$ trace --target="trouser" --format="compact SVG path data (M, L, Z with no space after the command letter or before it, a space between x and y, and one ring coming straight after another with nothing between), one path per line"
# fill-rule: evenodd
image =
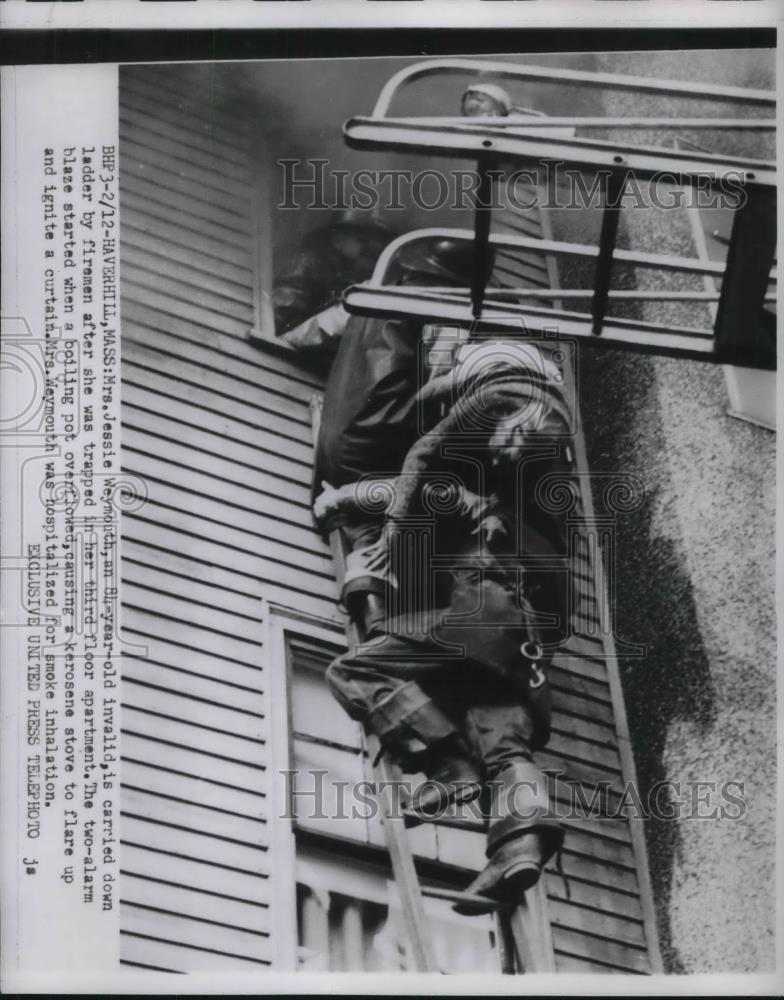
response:
M461 736L484 771L484 780L493 780L508 764L531 760L531 742L534 726L530 712L508 684L491 672L468 662L445 662L418 657L416 646L393 635L381 635L333 661L325 674L332 693L351 717L379 736L382 746L404 763L410 759L427 761L426 750L453 735Z
M378 542L384 524L379 519L347 524L338 527L342 544L347 550L345 574L341 595L341 601L358 627L363 638L370 636L378 631L388 615L387 600L389 589L396 586L393 576L386 570L372 570L367 567L364 555L366 549Z

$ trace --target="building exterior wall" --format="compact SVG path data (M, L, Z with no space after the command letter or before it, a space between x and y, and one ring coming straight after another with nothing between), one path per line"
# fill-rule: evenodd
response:
M122 551L124 636L140 649L123 657L123 860L122 957L125 962L173 970L262 971L275 960L276 907L272 892L267 768L270 713L286 707L269 703L264 669L262 596L325 617L335 614L329 556L311 529L308 499L311 455L309 399L317 385L292 365L254 349L246 340L253 318L252 192L245 120L209 100L209 74L123 69L121 92L123 431L124 469L145 478L149 499L124 517Z
M775 613L775 434L731 417L723 370L696 362L585 351L582 358L581 402L592 470L621 470L641 477L649 497L644 508L619 520L616 622L624 638L647 645L646 659L620 663L638 774L644 789L657 782L744 782L746 810L742 819L654 821L647 823L647 839L665 963L672 972L767 971L774 967L776 668ZM733 58L733 53L637 53L598 56L596 69L771 89L774 85L772 52ZM645 251L696 256L686 212L625 211L622 244ZM605 114L748 114L742 106L655 100L607 93L604 98ZM760 140L704 132L686 137L727 153L772 157L775 151ZM681 307L652 304L638 314L641 319L695 322ZM656 287L650 272L636 276L640 287ZM642 142L639 133L620 136Z

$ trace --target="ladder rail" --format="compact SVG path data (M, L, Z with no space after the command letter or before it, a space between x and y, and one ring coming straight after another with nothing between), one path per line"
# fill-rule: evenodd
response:
M407 118L393 119L356 116L348 119L343 128L344 138L349 148L415 152L457 158L493 153L501 159L526 164L565 164L586 171L607 171L648 181L667 175L668 182L722 190L743 183L777 188L776 162L739 156L697 153L687 150L615 142L610 140L546 135L535 128L514 131L487 125L420 125Z
M381 811L385 840L407 930L412 958L418 972L439 972L434 944L424 904L425 897L417 875L415 861L407 834L404 815L399 813L392 797L392 786L396 777L374 736L366 734L366 745L372 760L376 799ZM546 897L543 877L528 894L524 894L514 907L496 907L498 945L502 974L555 971L552 935L546 912ZM338 587L342 586L345 570L345 554L339 533L336 529L328 534ZM314 395L310 402L314 444L317 439L321 420L322 398ZM427 895L455 901L461 894L449 890L428 890ZM350 643L359 639L356 627L349 621L346 631ZM448 819L443 825L451 825Z
M393 98L402 86L415 80L434 73L449 72L464 72L471 76L490 74L502 79L527 80L561 85L590 86L607 89L632 91L678 97L748 104L754 106L776 108L776 91L710 84L688 81L669 80L612 73L600 73L570 69L563 67L523 66L501 61L458 58L442 58L425 60L404 68L389 78L380 93L373 111L373 117L383 117L387 114Z
M777 124L775 119L761 118L718 118L616 117L588 116L549 116L510 114L503 117L493 116L407 116L406 120L421 125L449 125L490 126L494 128L511 129L522 126L527 129L542 130L584 127L588 128L651 129L712 129L754 131L775 131Z
M394 807L391 785L394 780L388 762L380 752L376 737L366 735L366 744L371 760L375 761L373 768L374 787L377 803L381 810L383 831L408 935L412 959L418 972L438 972L434 945L424 906L424 901L407 835L403 818ZM339 530L328 533L338 589L342 588L345 571L345 553ZM321 426L322 396L312 396L310 403L312 431L314 446ZM350 619L346 626L347 640L353 643L358 641L359 634Z
M373 737L367 737L368 750L378 761L373 768L375 782L381 790L375 794L382 811L382 822L396 886L400 898L413 959L417 972L439 972L431 931L425 909L424 900L402 815L395 813L391 785L395 780L385 756L379 756L378 741Z
M673 272L723 277L726 269L724 263L692 257L617 249L613 252L613 262L639 267ZM400 250L410 243L444 238L466 241L474 240L474 233L470 228L428 227L410 231L392 240L379 255L371 277L364 285L371 287L383 287L393 261ZM599 248L591 245L565 241L491 233L488 240L492 247L536 251L557 256L596 259L599 255ZM773 271L769 276L772 281L777 278Z

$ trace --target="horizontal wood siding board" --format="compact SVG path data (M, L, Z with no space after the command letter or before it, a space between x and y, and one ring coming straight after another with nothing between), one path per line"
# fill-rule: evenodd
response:
M140 514L128 515L128 537L140 544L146 543L175 553L183 546L187 546L190 558L204 560L268 582L281 584L308 594L318 586L313 574L324 577L319 591L336 599L338 589L322 569L304 559L297 567L296 551L281 552L278 559L277 546L264 536L247 535L247 547L242 545L235 529L225 527L219 522L193 516L183 509L163 507L149 501L144 508L145 518ZM278 524L278 531L294 535L284 524ZM266 558L260 553L265 553L271 558ZM268 530L273 533L272 523Z
M605 975L620 974L642 974L635 971L603 964L599 962L593 962L588 959L575 956L568 952L555 948L555 954L557 971L562 972L582 975L589 973Z
M128 240L121 268L121 279L132 281L139 285L146 285L156 291L170 292L175 298L187 294L193 301L210 309L220 309L242 321L251 323L253 308L248 289L241 281L237 281L178 262L169 256L165 257L140 251Z
M155 360L153 353L139 344L125 347L123 362L124 372L123 385L153 391L165 402L161 406L168 406L170 401L185 401L197 407L202 407L205 414L213 414L221 418L233 414L233 418L241 423L244 428L261 427L261 433L280 440L280 446L293 461L311 462L312 450L302 441L302 425L296 421L281 415L274 407L276 401L267 399L264 407L255 399L245 400L237 398L232 412L231 401L221 389L225 386L204 387L185 379L177 379L172 371L160 372L153 367Z
M125 293L129 300L139 301L165 311L167 310L187 316L191 321L208 329L213 328L241 337L247 334L249 326L245 320L236 318L219 309L217 305L208 307L192 301L184 288L180 296L160 292L151 287L149 282L142 283L130 277L124 278Z
M619 797L623 794L623 789L620 775L616 772L597 766L591 761L571 757L564 754L554 752L549 744L548 747L540 752L537 757L539 764L544 768L565 772L567 780L573 780L578 781L590 788L599 785L607 785L612 793Z
M163 691L177 691L180 697L203 701L216 707L218 714L229 709L236 715L249 715L251 719L255 717L264 718L266 714L266 703L263 693L245 687L239 688L212 677L208 678L188 671L159 664L150 659L138 658L128 655L123 659L123 679L136 686L144 686Z
M612 874L616 868L634 873L634 860L632 850L629 842L623 842L602 836L597 836L587 832L579 820L568 824L568 847L564 848L565 853L570 853L575 856L580 855L596 859L608 866L608 884L611 884Z
M243 798L231 795L228 790L201 782L197 779L186 780L184 775L174 775L156 768L147 768L128 760L128 773L123 775L122 787L132 794L171 803L172 816L176 816L176 810L182 807L193 806L213 817L212 822L216 822L214 815L227 817L230 824L237 820L245 824L243 836L252 844L266 841L266 833L259 839L255 830L268 822L265 812L265 804L259 796L247 795ZM146 816L144 809L135 806L131 811ZM230 828L220 828L218 834L226 832L231 837ZM192 822L179 825L193 826ZM183 792L189 796L184 799Z
M642 924L642 912L638 895L617 890L613 887L599 884L573 876L566 880L555 872L547 872L546 877L546 887L548 899L555 902L567 902L573 905L594 909L602 913L628 918Z
M169 414L169 406L160 406L158 413L138 405L144 401L135 396L135 402L126 400L122 409L124 424L138 431L168 440L179 441L202 452L234 462L241 468L256 469L260 466L274 474L277 479L303 489L308 502L310 498L311 480L309 469L301 463L294 463L281 453L279 440L277 452L273 450L274 440L271 435L257 434L257 441L263 440L267 447L262 449L258 443L250 444L237 437L218 422L203 418L201 426L193 422L184 422L183 417L188 416L195 420L195 413L189 413L178 410L176 416ZM155 400L147 398L146 402L151 407Z
M184 771L161 767L123 755L123 783L129 786L142 787L149 792L179 798L186 796L225 811L250 817L266 817L266 795L243 788L211 782L202 777L192 775Z
M130 729L125 729L123 740L123 755L135 761L152 761L166 769L220 785L266 796L269 782L264 771L258 767L243 766L240 762L199 752L198 747L184 747L176 745L166 739L137 733Z
M227 157L216 155L194 132L172 123L168 123L132 109L122 102L119 115L120 138L149 148L156 153L168 157L172 162L185 164L186 169L192 166L246 185L250 183L250 171L247 163Z
M144 550L138 553L142 558L138 562L134 557L133 545L123 545L122 580L137 586L146 586L148 590L166 595L182 596L186 592L189 600L196 604L228 611L239 617L259 623L259 609L257 597L239 589L228 590L219 585L209 585L171 570L167 563L163 563L163 567L159 569Z
M604 706L612 707L610 691L607 683L580 676L569 670L563 669L554 664L550 668L549 673L552 685L560 691L580 698L589 706L595 704L599 707Z
M248 902L186 886L179 886L169 881L158 881L124 871L128 878L123 887L123 902L162 910L171 910L182 915L196 918L205 917L223 926L235 927L268 935L270 927L269 904Z
M197 99L197 90L187 93L181 90L177 94L178 81L162 80L152 67L145 66L140 73L131 68L124 68L120 99L121 106L127 99L145 102L141 110L152 109L151 114L166 115L168 119L181 123L209 138L226 151L234 152L238 159L244 156L247 146L247 122L236 120L229 111L218 114L211 113L211 102Z
M156 661L182 667L194 673L200 673L209 678L219 678L233 684L253 689L258 688L260 681L260 670L218 655L206 654L201 647L189 644L195 639L199 640L199 636L185 630L178 633L168 627L168 623L149 614L131 609L124 617L124 630L130 654L140 657L149 656Z
M215 447L227 447L226 443L245 450L246 462L251 454L257 454L259 463L268 455L276 460L283 477L309 486L311 481L310 456L303 446L301 450L282 444L280 437L262 426L243 423L194 405L189 400L166 397L147 388L125 381L123 388L123 412L139 411L147 415L144 419L156 414L156 409L162 421L171 421L175 427L195 429L212 438Z
M592 643L588 653L576 648L579 642L578 637L572 636L565 645L555 653L552 662L553 666L572 673L579 677L605 685L609 688L606 666L602 658L595 653L596 648Z
M264 965L269 966L272 960L265 961L226 955L216 952L195 948L177 941L172 941L148 934L133 933L129 930L121 929L120 949L121 963L138 967L140 978L145 969L155 970L160 969L183 973L227 973L257 969ZM150 926L154 926L154 921L150 921Z
M214 89L215 67L209 64L189 67L158 64L152 65L144 66L144 72L128 81L131 89L141 89L154 99L162 93L166 94L166 104L182 112L191 113L211 131L219 129L224 130L226 143L238 149L246 149L248 137L248 122L246 114L241 114L235 106L235 102L227 99L219 100L220 92Z
M120 903L122 926L126 933L148 933L150 919L156 919L156 936L202 950L256 960L269 955L269 948L266 941L268 932L245 931L232 927L227 927L216 922L175 913L170 913L158 908L154 914L145 912L145 907L138 904L128 904L122 899Z
M219 864L186 854L183 850L168 850L157 848L149 843L134 841L130 833L139 834L138 824L135 830L122 834L123 847L122 866L135 874L158 878L251 901L272 901L268 871L250 872L232 865L223 863Z
M173 178L188 180L201 186L205 193L205 197L210 197L216 194L235 203L238 207L242 206L244 199L241 194L234 194L241 186L234 184L227 184L218 169L206 169L186 158L178 159L156 148L154 138L135 130L131 136L121 131L120 140L123 155L131 162L135 161L146 166L153 167L164 174L168 174Z
M134 725L141 715L164 720L172 719L178 723L178 727L171 727L171 732L180 732L191 737L195 728L197 737L204 735L202 749L208 749L214 745L216 750L227 753L234 747L245 745L246 752L251 755L257 748L251 744L263 745L267 742L268 734L265 718L248 714L244 715L216 705L214 713L209 712L210 704L187 697L179 697L173 692L128 680L127 691L123 696L122 707L130 725ZM228 741L223 737L230 737L230 747Z
M638 884L634 873L623 866L612 867L602 861L564 849L561 869L556 869L555 862L548 863L547 870L548 877L547 886L551 885L553 880L560 880L562 886L569 885L578 880L582 881L586 886L596 887L602 891L608 890L625 895L632 899L639 901Z
M124 222L122 232L124 245L146 255L150 261L167 259L198 274L203 273L225 281L229 285L237 286L242 290L246 300L250 298L249 290L253 279L252 271L248 266L248 251L246 245L235 246L223 240L216 240L204 231L195 231L191 225L184 225L181 219L171 223L163 218L152 205L146 211L137 210L128 215ZM121 252L121 263L125 263L129 258L127 253Z
M572 930L554 924L552 928L554 945L557 950L622 970L644 974L650 973L650 964L646 952L621 943L584 932Z
M166 170L146 162L143 156L138 157L125 156L124 149L125 143L120 143L120 150L123 161L123 169L128 175L143 179L156 186L162 191L170 190L177 194L188 197L198 203L205 202L212 202L227 212L240 218L246 214L247 206L243 199L207 186L174 170ZM143 154L143 148L138 151Z
M586 702L575 698L569 698L557 691L553 700L552 725L563 735L572 734L606 747L617 747L617 739L613 722L589 709Z
M218 608L212 605L191 600L188 594L171 594L151 587L139 586L129 581L123 589L123 604L192 625L237 641L237 645L228 645L227 652L238 649L253 660L253 651L261 640L260 624L258 620L236 615L232 611Z
M123 573L136 564L144 568L151 567L162 570L168 575L186 580L192 578L217 589L221 589L227 600L235 595L252 600L261 592L257 581L244 575L234 567L226 569L194 557L192 552L185 553L181 550L176 551L158 547L154 542L140 542L131 537L123 536L122 543Z
M119 102L119 118L121 127L132 139L135 134L149 137L148 142L154 137L176 142L181 155L193 155L206 158L203 164L219 170L224 167L239 179L248 178L248 168L242 150L234 151L232 146L223 141L217 141L215 135L204 129L193 126L192 120L183 116L180 112L156 105L148 99L126 91Z
M549 752L570 760L581 761L603 771L607 771L609 776L620 775L621 771L619 755L616 747L607 748L596 743L587 741L575 734L565 734L553 727L548 747Z
M223 560L227 567L231 561L234 569L241 574L247 566L249 584L261 585L265 596L269 601L288 607L295 607L303 614L341 622L345 622L345 616L337 609L338 591L333 579L326 586L307 590L295 586L280 583L280 571L266 579L261 579L258 574L259 565L253 557L237 551L235 559L229 561L225 547L201 541L196 552L190 551L189 555L195 559L202 558L209 562L214 558ZM177 534L152 523L135 520L132 525L128 517L133 539L140 544L154 545L163 553L170 552L176 555L184 543Z
M161 796L123 782L123 812L151 821L171 823L208 836L249 846L265 847L269 836L266 826L266 819L262 817L255 818L242 816L231 812L208 808L207 804L186 801L179 798Z
M210 767L214 774L222 761L226 764L226 774L249 779L258 772L263 774L263 765L255 762L253 757L248 751L248 742L235 738L230 741L224 734L215 734L181 723L163 728L160 724L153 726L150 714L124 707L122 711L123 719L122 731L140 740L146 740L187 753L192 765L203 766L205 775ZM266 784L257 786L267 789Z
M169 822L153 821L123 810L121 822L122 837L133 842L142 842L153 849L167 851L252 875L264 873L269 869L265 846L245 845L229 839L206 834Z
M231 398L232 391L240 404L244 402L260 409L259 420L266 426L271 426L267 414L287 419L281 426L289 436L296 434L296 440L302 441L307 411L305 400L263 384L261 374L246 367L243 380L235 377L233 372L226 370L223 357L215 352L213 357L204 360L212 361L212 365L202 364L201 368L189 359L187 343L167 343L156 349L147 345L149 334L143 335L143 328L129 323L129 337L123 351L125 357L139 366L192 385L203 385L207 379L213 393ZM135 333L140 338L134 342ZM201 370L201 380L197 377ZM169 347L171 351L160 348Z
M195 650L258 673L260 669L258 658L259 646L255 643L233 638L227 633L214 631L180 619L174 614L170 614L147 607L138 607L124 599L123 604L123 620L129 629L139 631L149 628L151 635L165 636L183 647Z
M130 315L134 318L133 329L137 343L146 345L163 356L214 371L216 375L231 378L239 382L247 382L262 392L294 401L301 406L292 413L304 423L316 387L304 375L299 377L290 367L290 363L282 359L268 357L266 362L258 359L260 352L246 343L220 336L221 331L215 330L205 337L198 324L176 322L169 330L158 313L150 309L145 302L140 310L130 309ZM148 323L144 318L145 307Z
M154 214L161 222L173 223L202 237L208 237L226 245L250 252L251 244L251 229L250 220L244 220L241 215L210 202L194 200L192 196L163 187L142 175L127 173L120 178L121 203L127 216L133 217L133 209L142 207L147 216ZM121 227L125 224L121 218Z
M585 932L640 950L645 951L645 939L644 928L641 920L629 920L622 917L611 915L593 908L578 907L573 900L568 903L550 900L548 908L553 926L557 926L578 932Z
M200 450L179 445L158 436L140 433L129 427L124 454L125 471L150 479L150 497L140 509L143 513L154 501L154 482L163 480L168 469L168 478L187 491L218 500L240 509L260 511L268 518L292 526L292 540L305 547L313 544L312 537L316 533L312 527L308 493L303 486L289 485L290 503L281 497L281 489L275 490L275 480L273 475L261 472L253 473L230 462L213 457L208 463Z

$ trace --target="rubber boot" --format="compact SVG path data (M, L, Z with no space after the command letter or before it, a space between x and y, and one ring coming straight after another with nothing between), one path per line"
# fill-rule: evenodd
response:
M414 812L410 820L415 821L417 814L427 817L434 815L456 802L467 802L478 796L481 790L481 777L466 745L455 726L415 682L408 682L399 688L371 711L365 720L365 728L378 737L383 751L407 773L424 772L429 779L421 794L415 795L413 800Z
M383 630L387 612L386 603L384 599L379 593L363 591L349 594L344 597L344 602L351 618L357 629L360 641L365 641L373 637Z
M523 893L536 884L547 861L563 845L564 825L551 817L545 776L531 763L522 761L507 766L492 785L491 808L487 847L488 864L465 890L465 898L452 906L456 912L466 915L477 915L497 909L498 904L511 905L520 901Z

